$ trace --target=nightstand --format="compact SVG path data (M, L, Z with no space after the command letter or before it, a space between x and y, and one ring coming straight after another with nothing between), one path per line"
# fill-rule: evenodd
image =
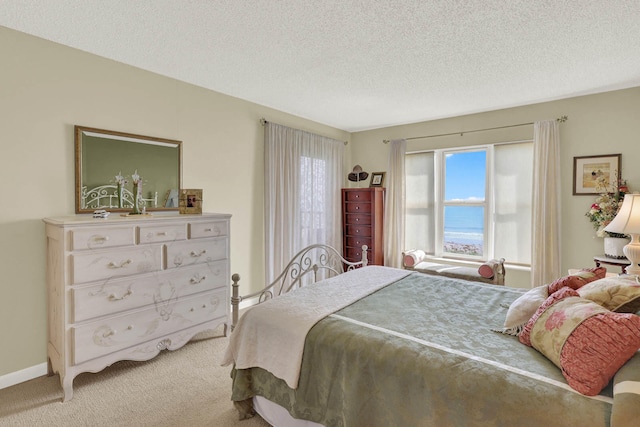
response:
M626 258L619 259L617 258L612 258L605 255L598 255L593 257L596 267L600 267L601 264L611 265L614 266L618 266L621 268L621 272L624 273L626 272L626 267L632 263Z

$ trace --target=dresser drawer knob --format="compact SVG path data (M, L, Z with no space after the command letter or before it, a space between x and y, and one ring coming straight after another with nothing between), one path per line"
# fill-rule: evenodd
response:
M94 242L97 243L104 243L109 240L109 236L94 236L93 239Z
M165 232L159 232L158 231L157 236L165 236L168 234Z
M131 264L132 260L130 259L128 259L123 261L118 264L111 262L107 265L108 268L115 269L123 268L130 264Z
M206 249L204 249L198 252L194 251L191 251L190 255L193 257L199 257L205 254L206 253Z
M134 326L133 328L133 325L130 325L125 329L129 330L133 330Z
M133 292L129 289L129 290L120 297L119 297L114 293L110 294L108 297L108 298L110 301L114 301L123 300L131 295L132 295Z
M357 218L356 217L355 222L359 222L359 218Z
M359 210L359 206L357 206L356 205L355 210Z
M108 338L106 337L112 336L116 334L116 330L112 329L111 329L104 333L103 334L103 338Z

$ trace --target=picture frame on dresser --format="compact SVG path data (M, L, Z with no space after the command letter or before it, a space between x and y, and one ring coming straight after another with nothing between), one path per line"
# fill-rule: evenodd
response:
M202 189L181 189L179 196L179 210L180 214L202 214L202 203L203 199L202 195L203 191Z
M383 187L384 184L385 172L372 172L371 177L370 183L370 187Z

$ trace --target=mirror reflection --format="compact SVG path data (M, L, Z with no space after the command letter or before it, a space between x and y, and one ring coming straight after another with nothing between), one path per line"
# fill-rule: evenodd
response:
M172 140L79 126L75 126L76 180L76 213L90 213L97 209L128 212L133 208L135 201L133 179L134 174L140 175L141 183L137 189L137 198L140 209L147 211L160 210L178 210L173 197L181 186L181 141Z

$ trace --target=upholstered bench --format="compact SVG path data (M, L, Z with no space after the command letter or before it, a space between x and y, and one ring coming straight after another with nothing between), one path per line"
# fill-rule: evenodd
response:
M403 254L403 268L427 274L457 278L461 279L498 285L504 285L505 281L505 277L504 258L491 260L484 263L478 268L457 266L430 262L423 260L408 251Z

